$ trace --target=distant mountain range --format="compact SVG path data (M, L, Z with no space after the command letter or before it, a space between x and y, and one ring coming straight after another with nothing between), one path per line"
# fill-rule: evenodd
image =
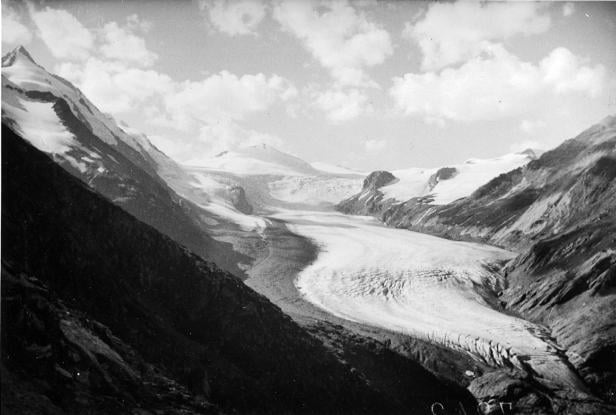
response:
M150 144L147 138L99 111L76 87L40 67L22 47L3 57L2 150L2 413L192 414L201 413L395 413L425 411L435 400L472 407L475 401L466 389L436 376L413 361L398 356L377 341L349 336L338 338L334 347L285 316L278 307L242 283L243 265L254 260L238 251L255 252L249 245L262 243L259 226L268 220L250 214L253 208L238 181L242 176L222 170L181 167ZM268 164L285 164L326 181L337 178L273 149L264 150L281 156ZM266 169L255 171L274 180L283 179ZM248 149L246 155L257 156L263 149ZM389 379L403 369L395 385ZM255 157L267 169L268 159ZM234 273L223 272L212 260ZM328 329L320 336L332 336Z
M386 172L374 172L365 180L362 192L340 203L337 208L347 213L374 215L388 225L429 233L454 239L484 242L512 249L521 253L505 270L508 275L508 286L500 294L503 307L550 327L556 340L567 348L568 357L589 384L604 398L613 402L616 395L616 212L616 116L611 116L537 158L527 152L528 162L510 171L506 171L459 199L443 203L442 184L451 181L454 190L459 167L439 171L427 181L435 183L436 197L428 190L413 196L408 193L400 200L391 199L389 189L396 184L396 176Z
M472 412L480 402L520 400L518 409L527 414L612 414L616 398L616 120L611 116L552 150L539 155L531 150L486 160L472 159L457 165L364 173L322 163L311 163L263 144L223 152L196 166L182 166L157 149L145 135L101 112L71 83L44 70L22 46L2 57L2 409L8 413L183 413L429 413L434 401ZM388 226L503 247L519 254L500 271L507 283L494 293L496 309L547 327L569 369L584 380L579 390L551 390L526 372L506 367L490 368L480 377L460 375L460 368L472 366L471 358L451 348L397 337L373 327L346 326L338 320L318 319L313 315L285 314L298 300L285 292L301 269L315 260L316 242L298 235L275 213L296 211L300 222L311 223L302 213L334 210L354 215L372 215ZM271 260L306 248L299 261L272 265ZM267 281L254 277L259 273L276 273Z

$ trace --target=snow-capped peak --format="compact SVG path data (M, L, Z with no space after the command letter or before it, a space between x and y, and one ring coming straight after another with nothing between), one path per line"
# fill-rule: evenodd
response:
M269 145L262 144L238 148L231 151L225 151L201 163L200 167L223 171L243 176L265 175L280 176L293 176L318 175L318 171L305 161L288 153L283 152Z
M13 65L16 60L24 60L29 62L34 65L39 66L34 60L27 50L23 46L19 46L7 53L2 59L2 68L7 67Z
M415 197L432 195L434 204L446 204L458 199L469 195L475 190L498 175L519 167L537 158L534 152L525 151L520 153L514 153L491 159L470 159L461 164L446 166L451 172L446 179L440 179L438 174L444 168L433 168L427 169L415 168L393 171L394 176L400 180L379 189L386 197L400 201L405 201Z

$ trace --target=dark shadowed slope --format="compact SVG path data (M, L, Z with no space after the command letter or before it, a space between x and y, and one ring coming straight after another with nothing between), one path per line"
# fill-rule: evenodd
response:
M168 376L196 386L212 402L223 407L251 413L369 413L397 412L313 338L295 324L276 307L232 276L207 263L147 225L141 223L70 176L47 156L37 151L3 125L2 136L2 227L3 263L14 280L23 278L21 273L36 279L32 284L43 285L72 313L63 318L53 311L55 321L43 335L51 337L53 327L65 327L83 337L88 330L92 335L90 339L103 352L96 354L103 372L113 372L112 380L131 372L115 367L131 353L122 351L125 343ZM10 353L14 343L6 342L3 346L3 363L9 372L3 379L12 379L28 368ZM29 386L47 392L54 405L63 407L62 397L54 396L54 392L65 390L56 377ZM59 372L69 383L78 380L78 365L68 363L57 353ZM17 324L3 325L3 341L27 335ZM7 310L30 321L29 325L40 324L27 309ZM45 373L34 356L29 360L35 373ZM47 348L54 340L43 337L33 346ZM114 333L102 335L97 322L104 324ZM21 283L13 281L2 287L13 290ZM92 379L87 393L97 392ZM101 355L113 356L115 362L108 363ZM148 377L145 372L136 372L135 376ZM125 411L131 407L128 401L123 403ZM84 362L83 367L88 370L92 363ZM127 372L116 376L115 369Z
M64 79L48 72L34 61L26 50L20 46L2 58L2 121L40 150L51 155L56 162L69 172L125 210L191 250L203 258L213 261L236 275L241 276L242 272L237 263L247 259L232 250L231 245L212 239L203 212L195 205L181 197L168 186L163 176L170 175L181 176L183 172L179 166L156 148L142 134L130 133L128 127L122 127L110 116L101 112L79 89Z

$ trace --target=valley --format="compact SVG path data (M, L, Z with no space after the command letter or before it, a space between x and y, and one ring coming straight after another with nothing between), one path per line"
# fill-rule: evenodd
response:
M611 231L614 227L616 117L609 118L553 150L540 155L530 150L439 167L366 172L307 161L263 143L218 153L196 165L181 165L152 145L147 136L99 111L75 86L40 67L25 49L19 48L3 57L3 151L12 157L3 166L3 187L12 191L3 201L3 225L15 245L3 259L3 277L27 304L36 291L21 280L29 278L42 288L54 311L46 317L61 322L66 303L81 316L73 322L89 340L88 318L103 322L127 344L103 338L92 342L113 343L103 354L115 358L114 346L135 366L126 373L138 372L151 361L164 376L147 373L147 379L177 379L193 392L183 392L182 406L235 411L318 411L372 413L375 408L387 408L387 413L424 412L436 401L468 409L489 401L515 401L518 412L527 414L610 413L614 399L614 369L601 363L613 361L616 251ZM44 354L48 367L65 365L60 354ZM111 229L85 220L88 215L119 224ZM32 341L28 336L10 343L13 351ZM46 240L57 241L56 256L47 254ZM164 347L147 349L156 337L164 340ZM82 286L72 276L84 274L90 285ZM8 312L18 315L26 305L13 306ZM33 222L40 234L21 228ZM77 252L81 259L70 261L68 252ZM69 383L67 394L82 387ZM236 383L244 396L236 401ZM15 352L26 363L33 357ZM145 403L156 406L148 393ZM49 340L63 345L64 337ZM320 372L329 373L320 385ZM42 194L46 204L35 203ZM296 367L305 353L306 363Z

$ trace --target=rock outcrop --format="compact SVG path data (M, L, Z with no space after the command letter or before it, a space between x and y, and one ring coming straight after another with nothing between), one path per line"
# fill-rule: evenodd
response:
M371 190L375 190L380 188L390 183L397 179L394 175L389 172L385 171L376 171L371 173L365 178L363 182L362 191Z
M454 167L444 167L437 170L437 172L430 176L428 183L428 187L431 191L440 181L447 180L454 177L458 174L458 170Z

